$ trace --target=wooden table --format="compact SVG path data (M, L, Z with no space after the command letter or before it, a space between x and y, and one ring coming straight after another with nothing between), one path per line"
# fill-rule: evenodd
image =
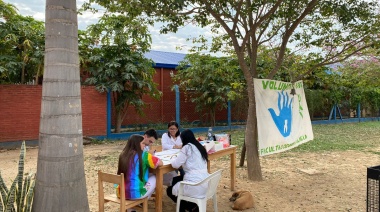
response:
M208 157L209 161L207 165L209 173L210 171L210 161L213 160L217 159L223 156L230 155L230 178L231 188L232 192L235 188L236 170L236 152L237 146L233 145L230 146L230 147L223 149L208 155ZM152 170L153 173L155 173L156 177L155 203L155 211L158 212L162 212L162 203L163 193L162 195L163 187L163 176L164 174L175 170L171 165L172 164L167 164Z

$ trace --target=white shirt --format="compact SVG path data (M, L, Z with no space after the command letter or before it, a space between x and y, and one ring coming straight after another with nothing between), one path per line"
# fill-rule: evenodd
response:
M197 148L193 144L189 143L182 148L177 157L172 159L171 162L172 167L177 169L182 166L185 172L183 181L192 182L199 182L208 177L209 175L207 168L207 162L203 159L201 154ZM184 195L196 198L204 198L207 191L208 185L209 184L205 183L198 186L192 186L184 185ZM173 195L178 196L179 182L173 186L172 193Z
M162 136L161 142L162 144L162 150L166 150L173 149L173 148L175 145L180 146L182 146L182 141L180 137L181 136L175 137L177 138L169 137L168 133L164 133Z

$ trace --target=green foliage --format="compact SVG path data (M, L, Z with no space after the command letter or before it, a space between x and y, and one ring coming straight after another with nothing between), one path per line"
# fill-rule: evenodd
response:
M338 69L342 74L343 81L343 85L348 88L347 93L350 93L351 97L351 105L355 106L359 103L364 107L373 110L378 111L380 107L380 95L378 86L380 83L380 55L373 49L369 49L369 51L364 54L358 54L356 58L344 62L342 67Z
M90 76L86 81L87 84L95 85L97 90L101 92L105 92L109 90L112 94L112 101L114 101L116 122L116 132L120 132L121 124L127 114L127 110L131 105L142 116L145 105L142 96L147 95L156 99L160 98L161 94L153 80L155 73L153 66L153 61L144 57L144 53L150 45L150 37L145 26L137 24L137 20L131 20L127 15L109 15L105 14L97 24L90 25L87 32L81 32L80 37L80 49L87 51L81 54L81 62L90 71Z
M17 14L17 9L14 5L7 3L6 3L2 0L0 0L0 17L4 18L5 20L9 20L8 19L16 14Z
M309 113L312 120L314 119L314 115L318 113L324 116L327 116L332 105L328 103L328 99L325 95L326 91L322 90L317 90L305 89L305 95L307 102Z
M305 91L311 117L316 112L320 114L326 114L326 109L332 108L332 105L337 104L342 105L348 109L356 110L358 104L360 104L362 109L369 111L373 116L377 116L380 107L380 95L378 87L380 83L380 72L379 65L380 65L378 53L373 49L369 49L366 53L358 53L353 59L343 62L339 68L335 70L331 69L312 75L305 81L308 87L313 90L306 89Z
M27 17L17 14L13 5L7 4L4 10L0 11L4 18L4 22L0 22L0 37L2 38L0 41L0 83L19 83L23 84L34 80L38 81L38 77L42 75L43 69L44 36L44 23L36 20L28 15ZM0 2L1 5L4 2Z
M20 154L18 170L18 173L10 188L7 187L0 173L0 194L1 192L0 199L0 211L3 212L13 211L18 212L29 212L31 211L34 193L35 179L35 173L28 174L24 179L24 168L26 149L25 144L25 140L22 144Z
M90 0L88 4L97 3L108 11L116 13L126 13L135 16L146 16L149 20L166 23L161 28L161 33L175 32L180 28L190 23L203 27L208 26L213 35L208 37L202 35L194 41L201 41L197 51L205 50L229 53L236 57L246 82L249 104L249 108L255 109L253 78L258 78L261 74L264 78L273 79L284 65L284 61L288 47L292 45L292 51L306 57L299 71L295 77L294 81L303 79L314 71L324 72L323 66L345 60L358 52L373 46L380 46L378 35L380 28L380 6L378 0L360 0L332 1L305 0L261 1L243 0L239 1L223 0L208 1L200 0L144 0L136 1L132 0L122 1ZM249 179L256 180L262 180L262 171L254 168L260 167L260 161L254 159L259 153L255 150L257 143L257 136L254 132L246 130L246 134L248 152L248 156L251 166L248 167ZM257 66L259 51L262 46L276 50L275 64L271 70L264 70L269 74L265 74ZM247 126L256 127L256 116L247 116ZM338 96L334 96L335 100L340 99L340 92Z
M241 94L245 87L244 80L236 60L230 57L219 58L208 55L204 55L196 53L186 55L185 59L181 62L177 68L179 70L173 78L174 80L190 99L190 101L195 103L196 107L195 108L197 112L208 115L208 119L211 125L215 126L215 112L227 107L227 101L242 97Z

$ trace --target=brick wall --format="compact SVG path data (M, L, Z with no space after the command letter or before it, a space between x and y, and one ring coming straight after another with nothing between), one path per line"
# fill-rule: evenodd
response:
M39 127L41 104L41 99L42 87L38 85L0 85L0 142L26 140L38 140L39 132ZM82 97L82 110L83 134L87 136L102 135L106 135L106 94L100 94L92 87L82 87L81 93Z
M147 96L144 96L143 99L147 106L143 111L146 116L141 116L135 112L135 108L131 106L127 109L127 114L122 124L124 126L140 124L163 123L165 124L171 121L176 119L176 96L175 92L172 88L174 84L170 75L171 70L175 74L177 71L173 69L163 68L156 68L156 73L154 77L154 82L157 83L158 88L162 93L161 100L155 100ZM183 91L180 91L180 116L181 122L191 122L197 120L204 120L203 114L195 112L195 103L192 103L188 97L186 97ZM227 121L227 109L216 110L216 121ZM115 126L115 112L112 115L112 125Z

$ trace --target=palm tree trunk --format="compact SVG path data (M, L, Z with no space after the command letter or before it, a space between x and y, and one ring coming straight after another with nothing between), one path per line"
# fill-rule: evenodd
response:
M81 101L79 67L78 42L76 0L46 0L46 20L45 25L46 29L45 38L46 49L45 50L45 69L42 92L42 100L40 122L39 147L35 193L33 203L33 212L39 212L62 211L89 211L84 168Z

